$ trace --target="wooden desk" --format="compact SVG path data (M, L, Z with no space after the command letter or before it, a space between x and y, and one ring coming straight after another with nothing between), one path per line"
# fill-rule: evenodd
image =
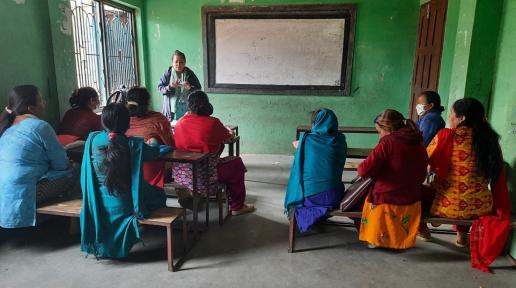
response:
M183 163L190 163L194 165L198 164L204 160L206 160L209 155L209 153L199 153L195 152L178 150L174 150L174 151L168 153L161 156L160 159L164 161L170 162Z
M66 150L66 152L69 158L74 162L78 163L82 163L82 160L84 152L84 146L81 146Z
M206 167L209 167L208 163L209 159L209 153L200 153L187 151L175 150L171 152L163 155L160 158L160 159L167 162L188 163L192 165L192 181L193 210L193 227L195 238L198 234L198 212L200 198L198 193L197 180L198 170L202 163L206 160ZM208 196L206 202L206 225L208 225L209 217L209 209Z
M347 134L351 133L372 134L376 134L378 133L375 127L359 127L343 126L339 126L338 129L339 132ZM311 125L299 125L296 130L296 140L300 140L299 139L301 133L309 131L311 129Z

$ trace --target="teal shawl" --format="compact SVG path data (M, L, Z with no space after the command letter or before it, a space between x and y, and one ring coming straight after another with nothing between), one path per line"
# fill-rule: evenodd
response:
M316 116L312 129L301 136L295 156L287 188L284 205L286 213L290 208L302 206L304 199L331 189L336 189L343 188L342 179L342 174L346 158L347 143L343 134L338 132L338 121L333 111L326 109L321 109Z
M125 192L115 191L115 195L109 194L103 182L105 175L99 167L103 160L103 154L99 151L99 147L106 145L110 142L107 132L95 132L90 134L85 145L81 174L81 185L83 193L83 200L80 220L81 228L81 251L100 257L108 257L117 258L126 257L134 244L142 240L138 228L138 219L147 217L151 210L164 206L166 200L163 190L150 185L143 180L142 164L144 160L154 160L144 158L159 158L159 147L152 147L145 144L143 138L131 137L118 137L113 141L127 141L130 153L132 171L131 180L131 191Z

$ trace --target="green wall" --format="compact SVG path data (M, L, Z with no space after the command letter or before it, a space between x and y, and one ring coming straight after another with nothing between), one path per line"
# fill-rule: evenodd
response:
M514 37L514 31L516 31L516 1L505 0L503 12L495 70L495 79L493 87L493 96L491 100L490 122L500 135L505 161L510 164L509 176L510 188L512 192L513 202L513 211L516 211L516 74L515 70L516 64L516 37ZM513 242L511 254L516 258L516 232L513 232Z
M20 4L13 0L0 0L0 18L2 22L0 29L0 73L2 77L0 84L0 107L4 107L7 103L7 93L13 86L24 84L33 84L38 87L46 102L46 119L55 124L59 119L59 108L56 90L54 60L52 46L52 40L50 27L48 1L34 0L18 1Z
M72 18L70 0L48 0L48 12L50 25L53 54L59 57L54 57L54 61L56 85L56 95L59 105L58 113L62 116L69 108L69 98L73 90L77 87L76 66L73 37Z
M493 84L494 76L494 68L498 43L498 37L500 29L500 16L502 12L503 1L481 0L476 0L476 8L474 18L474 26L471 35L471 48L465 95L477 98L487 107L489 107L489 101Z
M494 70L500 26L500 18L503 1L479 0L449 0L445 30L445 41L443 47L443 52L440 77L439 92L443 99L444 107L448 106L447 112L456 100L466 97L474 97L478 99L488 108L494 79Z
M394 108L408 115L410 91L420 0L300 1L281 1L281 4L304 4L357 3L357 20L352 80L351 97L336 97L223 94L209 94L216 110L214 114L226 123L239 125L239 132L242 137L242 152L247 153L292 153L291 142L295 137L295 129L298 124L308 124L310 111L322 107L327 107L334 110L339 118L340 125L359 126L372 126L373 118L385 108ZM153 108L161 111L162 98L156 87L159 78L170 64L170 55L176 48L187 54L187 66L194 70L203 84L203 63L201 9L202 5L227 5L230 1L216 0L211 1L191 0L187 6L183 1L154 0L145 2L145 15L148 39L148 88L153 92ZM377 141L377 135L348 135L349 146L373 146ZM232 1L250 3L254 5L274 5L279 1L255 0L257 1Z
M493 87L493 95L491 103L490 121L501 136L502 143L506 160L516 165L516 69L516 38L514 34L516 30L516 1L506 1L502 20L497 59L496 57L495 79Z
M445 23L444 39L443 46L438 87L438 91L441 97L442 107L448 107L448 99L451 92L453 69L453 65L455 54L456 41L460 7L460 1L453 1L448 1L447 13ZM448 110L444 110L443 116L447 115Z

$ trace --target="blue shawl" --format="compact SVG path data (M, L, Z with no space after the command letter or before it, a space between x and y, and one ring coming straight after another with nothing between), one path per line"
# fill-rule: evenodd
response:
M155 193L150 185L143 180L142 165L146 148L142 138L132 137L126 138L118 137L113 141L127 141L130 151L131 165L132 169L130 193L120 193L113 195L107 193L107 188L97 179L104 176L96 171L94 165L98 165L102 159L93 155L99 153L98 146L107 145L110 140L106 132L95 132L90 134L85 145L81 174L81 185L83 193L83 198L80 222L81 226L81 251L100 257L110 257L117 258L126 257L133 245L142 240L138 228L138 219L148 216L150 208L150 203L144 203L151 194L153 199L149 199L156 206L164 206L164 193Z
M343 134L338 132L338 121L333 111L326 109L321 109L316 116L312 129L301 136L295 156L287 188L284 205L286 212L293 207L298 207L302 206L304 198L324 192L331 189L343 189L342 174L346 158L347 143Z

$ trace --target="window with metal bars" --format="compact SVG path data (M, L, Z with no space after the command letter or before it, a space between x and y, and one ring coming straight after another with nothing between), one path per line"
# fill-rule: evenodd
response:
M135 23L133 10L107 1L99 0L70 0L71 6L77 78L79 87L89 86L97 89L101 97L101 106L105 105L109 95L124 87L129 88L138 84L137 53L135 42Z

